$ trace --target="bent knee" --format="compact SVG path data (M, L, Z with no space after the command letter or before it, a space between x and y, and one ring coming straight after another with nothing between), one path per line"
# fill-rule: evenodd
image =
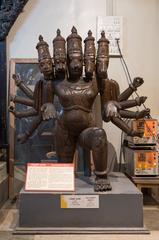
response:
M92 144L94 148L100 148L104 146L105 146L107 140L105 131L101 128L96 129L94 131L94 135L92 141L93 139L93 144Z

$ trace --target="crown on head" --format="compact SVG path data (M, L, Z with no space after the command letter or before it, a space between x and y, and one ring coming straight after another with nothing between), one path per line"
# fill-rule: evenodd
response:
M66 57L66 53L65 42L66 42L64 38L61 36L61 32L60 29L57 29L57 35L53 40L53 54L54 58L58 58L59 56L59 59L62 55L65 59Z
M97 58L100 57L109 57L109 40L105 37L105 33L103 30L101 33L101 37L98 41L97 43L98 43Z
M40 62L42 59L46 59L51 58L51 56L49 50L49 44L48 46L47 42L44 41L42 35L39 36L39 41L36 47L36 48L38 51L38 58Z
M85 46L84 53L84 59L85 59L90 56L95 58L95 45L94 43L95 39L92 35L92 33L90 29L88 32L88 35L84 41Z
M67 38L67 53L69 54L77 52L81 54L82 54L82 38L78 35L77 30L73 25L73 27L71 31L72 32Z

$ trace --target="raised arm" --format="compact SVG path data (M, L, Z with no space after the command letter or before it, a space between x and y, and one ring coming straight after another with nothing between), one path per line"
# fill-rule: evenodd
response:
M120 101L124 101L128 99L132 94L132 93L136 91L138 87L142 85L144 82L143 78L139 77L135 77L132 83L133 84L130 84L128 88L123 92L119 95L118 100Z
M19 75L13 74L12 76L15 81L16 84L26 95L28 97L31 99L33 99L33 93L31 89L21 80Z

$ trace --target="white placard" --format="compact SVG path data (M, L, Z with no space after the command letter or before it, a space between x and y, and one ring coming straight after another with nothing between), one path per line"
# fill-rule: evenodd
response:
M27 191L74 191L75 180L74 175L74 164L70 164L50 163L28 163L27 167L27 171L25 189Z
M61 195L61 200L60 198L61 203L60 201L61 208L99 208L99 195Z
M99 40L101 36L101 33L104 29L106 37L109 41L109 55L113 57L119 57L120 55L117 45L117 43L116 39L119 39L119 42L121 50L122 50L122 32L123 18L120 16L107 16L101 17L103 16L98 16L97 19L97 40Z

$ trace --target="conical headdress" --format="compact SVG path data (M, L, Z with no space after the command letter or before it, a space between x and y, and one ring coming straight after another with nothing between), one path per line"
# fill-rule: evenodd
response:
M84 53L84 59L88 59L86 58L90 56L95 58L95 46L94 42L95 40L93 36L92 37L92 33L89 29L88 34L88 35L84 41L85 46Z
M58 58L59 56L59 59L61 55L66 58L66 54L65 41L66 43L65 39L61 36L61 32L58 28L57 31L57 35L53 40L53 54L54 58Z
M39 41L36 47L36 48L38 51L38 58L40 62L42 59L47 59L49 58L50 60L51 56L49 50L49 44L48 46L47 42L44 41L42 35L39 36Z
M72 30L70 31L72 32L67 38L67 54L69 54L77 52L81 54L82 54L82 39L77 33L77 31L75 27L73 26Z
M101 37L98 41L97 43L98 43L97 58L100 57L105 57L109 58L109 40L105 37L105 33L103 30L101 33Z

